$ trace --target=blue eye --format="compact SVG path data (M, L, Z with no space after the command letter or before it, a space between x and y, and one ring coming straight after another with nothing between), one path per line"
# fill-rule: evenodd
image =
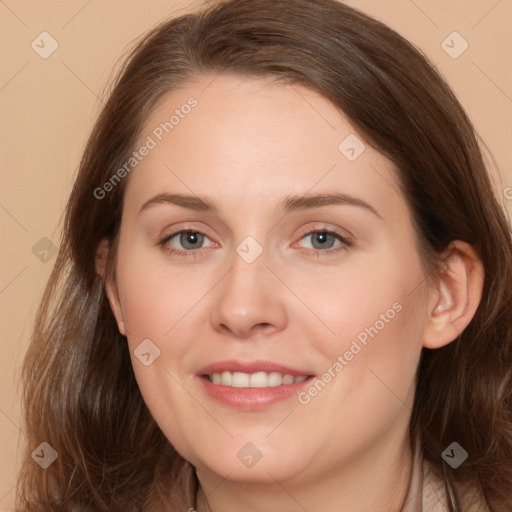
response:
M353 244L349 239L336 232L323 229L318 229L314 230L311 230L302 236L301 241L309 239L309 246L302 246L315 256L326 256L336 254L340 251L352 246Z
M172 235L166 238L164 242L169 243L176 239L179 243L183 249L188 250L201 249L205 240L209 240L207 236L197 231L183 230Z
M200 232L192 230L181 230L181 231L174 233L160 241L159 245L167 251L170 255L181 257L195 257L201 255L201 249L212 245L207 236ZM205 241L209 241L208 245L203 245Z
M206 237L202 234L198 232L184 231L179 233L172 237L169 241L173 240L174 238L178 238L179 242L183 248L193 250L191 249L196 249L201 248L202 244Z
M335 246L336 242L340 241L338 237L331 233L324 231L315 231L307 234L303 239L309 238L311 242L312 248L316 250L330 249Z
M210 247L214 245L207 235L196 230L188 229L184 229L167 236L158 243L169 255L185 258L191 258L200 257L203 253L202 249ZM351 241L337 232L324 229L316 229L304 233L299 242L306 241L306 245L300 245L310 254L319 257L333 255L353 245Z

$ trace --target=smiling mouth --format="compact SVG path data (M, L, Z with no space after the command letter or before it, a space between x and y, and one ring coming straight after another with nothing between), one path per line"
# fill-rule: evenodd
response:
M205 374L201 376L215 385L228 386L238 388L265 388L296 384L303 382L313 376L307 375L302 375L296 376L278 372L266 372L262 371L251 373L223 371L210 374Z

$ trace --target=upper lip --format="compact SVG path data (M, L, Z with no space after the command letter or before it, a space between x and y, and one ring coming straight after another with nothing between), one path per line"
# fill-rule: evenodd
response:
M236 372L251 374L259 372L278 372L284 375L289 374L294 376L307 376L314 375L310 372L292 368L274 362L262 360L248 361L228 360L211 363L205 366L198 371L198 376L206 375L210 375L214 373L222 373L223 371Z

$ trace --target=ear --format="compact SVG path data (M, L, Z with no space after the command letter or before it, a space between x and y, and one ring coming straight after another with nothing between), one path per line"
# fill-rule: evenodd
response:
M484 270L482 262L471 245L461 241L455 241L450 244L445 257L445 267L438 277L436 285L431 291L428 302L427 319L423 337L423 346L430 349L435 349L446 345L453 341L460 335L470 322L474 315L481 299L484 281Z
M110 239L104 238L99 244L96 251L95 265L97 276L105 282L105 290L110 306L118 325L119 332L126 337L126 328L120 302L117 284L115 280L115 276L111 277L107 276L106 273L107 264L110 247Z

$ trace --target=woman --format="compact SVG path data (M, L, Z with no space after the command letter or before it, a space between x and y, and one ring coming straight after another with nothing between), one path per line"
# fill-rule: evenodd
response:
M135 48L114 87L89 140L67 208L62 246L42 303L24 369L26 429L30 441L19 483L18 510L191 510L426 511L509 510L512 499L512 284L510 228L491 188L473 127L448 86L415 48L390 29L358 11L331 0L239 0L220 3L159 25Z

